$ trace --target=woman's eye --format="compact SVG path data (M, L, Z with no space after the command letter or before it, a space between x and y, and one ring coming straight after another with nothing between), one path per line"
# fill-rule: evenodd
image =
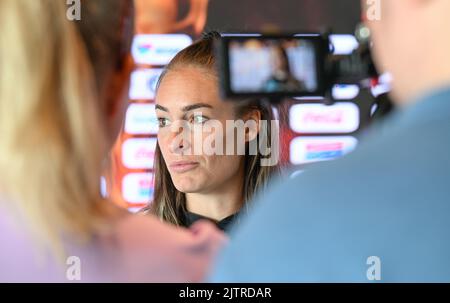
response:
M196 115L191 118L191 123L197 124L201 124L205 123L208 119L208 118L202 115Z
M160 128L163 127L165 127L169 125L170 123L170 121L166 118L158 118L158 124Z

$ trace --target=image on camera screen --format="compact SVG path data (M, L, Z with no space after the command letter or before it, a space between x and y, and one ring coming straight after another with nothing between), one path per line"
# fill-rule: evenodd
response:
M262 40L254 39L249 39L245 41L232 41L229 45L229 65L231 90L236 93L287 93L306 92L313 93L318 89L316 63L315 45L312 41L305 39Z

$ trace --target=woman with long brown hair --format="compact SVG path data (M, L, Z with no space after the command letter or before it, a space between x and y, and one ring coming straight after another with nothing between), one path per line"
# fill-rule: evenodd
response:
M164 221L180 226L187 227L198 220L205 219L215 222L220 229L227 231L242 209L246 209L250 200L266 186L272 174L279 169L276 165L264 165L264 156L258 146L266 142L266 148L272 152L272 157L278 157L278 143L272 129L273 116L272 107L256 101L226 102L219 96L218 79L214 45L220 38L220 33L212 32L180 52L168 65L159 80L156 95L156 109L159 125L158 141L155 157L155 183L154 200L144 211L156 215ZM244 125L242 140L234 138L237 130L226 127L230 124L240 125ZM211 145L215 151L205 152L206 145ZM256 145L258 150L252 150ZM241 153L237 152L240 147Z
M190 231L173 228L152 217L133 216L100 195L100 180L103 162L119 131L127 102L128 81L133 64L129 52L133 31L133 0L97 0L81 1L81 21L68 21L66 0L0 0L0 244L0 281L7 282L133 281L160 282L193 282L202 280L208 266L224 237L212 224L200 223Z

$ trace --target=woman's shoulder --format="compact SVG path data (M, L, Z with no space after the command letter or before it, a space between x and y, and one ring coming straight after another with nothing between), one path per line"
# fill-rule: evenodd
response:
M217 253L226 241L224 235L208 222L201 222L190 229L178 228L168 225L149 215L136 215L125 213L119 219L111 220L109 231L96 234L89 243L82 244L73 237L65 237L64 244L67 254L79 257L83 266L83 281L125 281L154 282L197 282L202 280ZM0 254L0 267L9 269L0 275L0 281L12 281L9 273L14 273L15 281L66 281L65 268L58 265L58 261L52 257L44 267L39 267L35 257L37 253L36 242L32 239L31 234L24 221L0 205L0 240L3 244Z
M0 241L1 245L0 254L0 282L4 283L43 282L63 282L67 281L65 271L55 259L39 247L37 241L33 236L27 223L19 213L10 207L6 207L5 200L0 197Z

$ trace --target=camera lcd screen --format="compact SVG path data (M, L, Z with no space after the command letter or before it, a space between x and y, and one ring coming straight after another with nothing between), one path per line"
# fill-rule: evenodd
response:
M322 87L321 78L321 63L322 59L320 35L312 36L278 37L225 37L223 42L222 77L223 90L228 97L253 95L258 96L302 96L321 95Z

